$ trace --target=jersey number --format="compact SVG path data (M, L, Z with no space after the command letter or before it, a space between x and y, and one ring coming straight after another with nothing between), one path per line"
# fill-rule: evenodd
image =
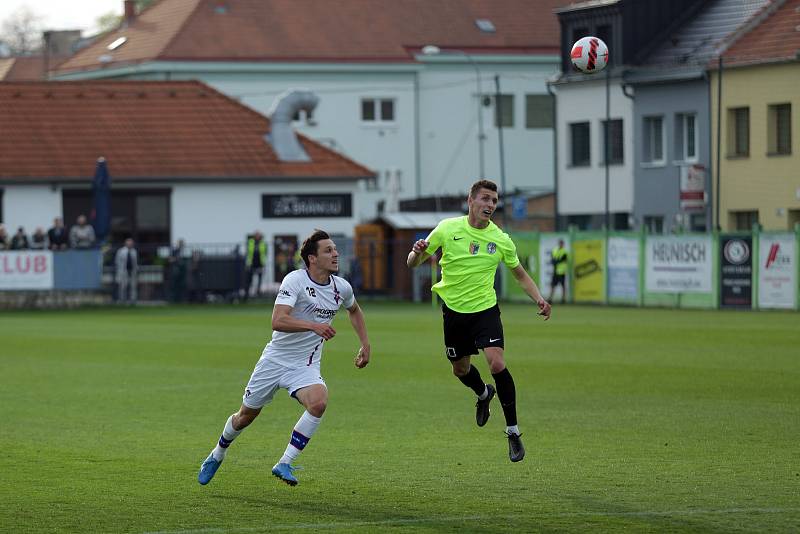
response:
M310 287L307 287L305 288L311 298L316 298L316 294L315 289Z

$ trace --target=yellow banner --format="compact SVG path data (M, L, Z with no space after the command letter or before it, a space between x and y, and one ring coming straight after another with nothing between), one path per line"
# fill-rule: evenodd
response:
M573 280L574 284L573 295L575 302L600 302L604 301L603 268L604 263L603 252L603 244L601 240L573 241L572 248L574 256L573 261Z

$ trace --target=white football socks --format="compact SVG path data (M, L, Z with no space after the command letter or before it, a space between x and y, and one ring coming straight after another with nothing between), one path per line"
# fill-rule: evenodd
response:
M214 458L219 461L223 461L229 446L232 442L244 429L238 431L233 428L232 420L235 414L233 414L227 420L220 438L216 446L211 453Z
M506 429L506 433L511 434L519 435L521 434L517 425L512 425L514 426L507 426Z
M291 464L297 458L317 429L322 419L318 418L305 411L298 421L293 430L290 441L283 455L279 461L281 463Z

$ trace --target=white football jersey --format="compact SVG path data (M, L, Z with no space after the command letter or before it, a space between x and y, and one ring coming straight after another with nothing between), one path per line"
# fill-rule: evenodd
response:
M322 285L315 282L304 268L288 273L281 284L275 303L293 307L290 316L303 320L319 323L330 324L341 306L351 308L355 302L352 286L340 276L331 275L327 284ZM324 339L312 331L298 332L287 332L273 331L272 337L262 353L261 359L266 358L288 367L295 367L316 364L321 360Z

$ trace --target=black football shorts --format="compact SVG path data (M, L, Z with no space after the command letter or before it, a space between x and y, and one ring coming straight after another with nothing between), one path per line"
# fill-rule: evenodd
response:
M445 304L442 305L444 338L447 358L453 361L460 359L466 356L478 354L479 350L488 347L497 347L504 348L503 329L500 310L497 304L488 309L471 313L460 313L452 310Z

